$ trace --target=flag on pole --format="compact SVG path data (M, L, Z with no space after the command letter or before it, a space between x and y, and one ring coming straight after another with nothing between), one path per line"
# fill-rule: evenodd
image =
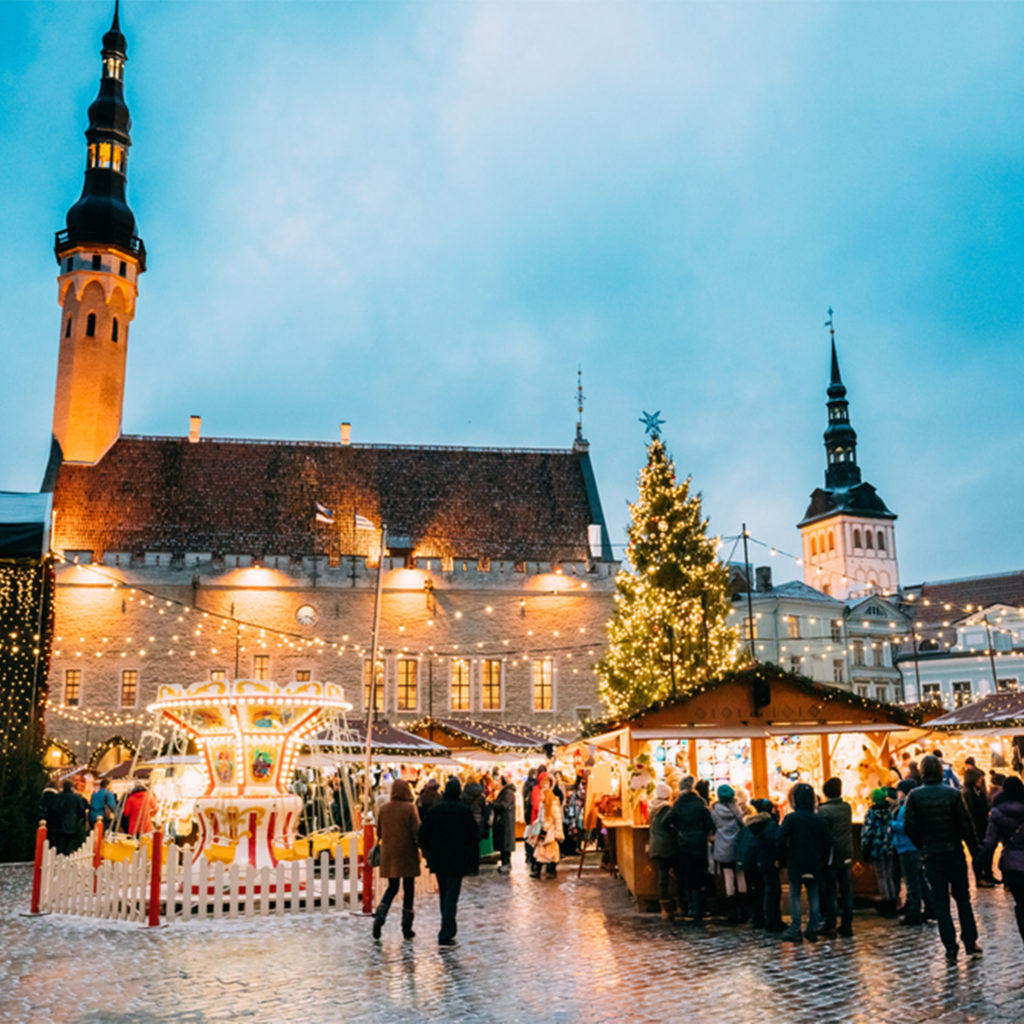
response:
M316 501L315 506L315 523L333 524L334 520L333 513L323 505Z
M371 520L355 512L354 520L355 530L371 530L375 531L377 528Z

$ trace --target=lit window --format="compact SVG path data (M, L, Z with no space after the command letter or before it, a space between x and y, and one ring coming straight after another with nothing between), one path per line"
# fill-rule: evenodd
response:
M265 681L269 679L270 673L270 656L265 654L256 654L253 660L253 679L260 681Z
M454 659L451 664L450 707L452 711L471 711L470 676L470 668L467 661L460 659Z
M78 706L80 702L81 674L81 670L77 669L67 669L65 672L65 686L64 703L69 706Z
M800 637L800 633L799 620L798 616L790 615L783 617L787 632L787 637L796 639Z
M972 698L972 685L970 681L953 681L952 688L953 704L954 708L960 708L965 706L971 702Z
M130 707L136 704L137 696L138 674L138 670L124 670L122 673L121 690L121 707Z
M211 682L226 682L226 671L222 669L211 669L209 674Z
M533 706L535 711L553 711L553 663L551 658L534 659L532 665L533 689Z
M397 711L417 711L418 703L417 683L418 679L418 661L410 659L399 659L397 663Z
M1018 688L1018 680L1015 678L1003 678L997 680L997 692L1016 692Z
M842 660L837 659L833 661L833 679L836 684L841 685L844 681L844 665Z
M295 670L295 682L306 682L311 681L311 670L305 669Z
M816 557L818 553L817 540L812 537L811 542L811 558Z
M921 689L921 697L923 701L928 702L941 704L941 685L938 683L923 683Z
M757 637L757 625L756 620L749 617L744 617L743 624L743 638L747 640L756 639Z
M834 534L832 530L829 530L827 535L828 547L829 552L834 551L835 547L834 538Z
M500 710L502 706L502 665L500 660L492 659L486 659L481 664L481 709L486 710Z
M373 708L377 711L384 711L384 698L383 661L378 661L376 684L374 691ZM372 663L369 658L363 661L363 682L364 696L363 707L371 707L371 681Z

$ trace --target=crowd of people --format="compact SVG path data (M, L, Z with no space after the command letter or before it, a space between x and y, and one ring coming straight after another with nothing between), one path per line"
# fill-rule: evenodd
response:
M853 935L855 841L851 806L843 797L840 778L826 780L820 798L811 785L800 781L790 788L785 813L768 799L747 800L747 793L721 784L712 803L709 783L686 776L674 795L666 782L658 782L650 806L650 857L656 873L662 917L701 926L714 899L727 923L746 921L791 943ZM970 957L982 955L968 880L967 848L977 887L1004 885L1014 898L1017 923L1024 941L1024 784L1019 777L992 773L991 786L970 758L962 782L937 751L917 762L906 762L897 786L875 788L860 834L860 858L872 866L878 885L877 913L909 927L935 920L949 962L956 962L961 946ZM782 920L782 871L788 878L789 923ZM993 874L994 853L1001 846L998 881ZM956 905L960 940L953 921L951 903Z

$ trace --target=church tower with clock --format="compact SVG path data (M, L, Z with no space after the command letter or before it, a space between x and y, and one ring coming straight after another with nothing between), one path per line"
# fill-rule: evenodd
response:
M871 591L890 593L899 589L899 574L895 543L895 514L890 511L873 486L862 479L856 451L857 435L850 422L846 387L842 381L836 347L831 308L828 323L831 339L831 376L827 393L828 424L824 437L827 460L824 488L817 488L812 494L804 517L798 525L801 532L805 583L840 600Z
M80 197L67 213L65 229L56 233L55 254L59 265L58 297L62 313L52 436L64 462L93 465L98 462L120 436L129 327L134 316L138 277L146 269L146 252L125 197L131 121L123 92L126 45L116 5L112 25L102 39L100 91L88 111L85 183Z

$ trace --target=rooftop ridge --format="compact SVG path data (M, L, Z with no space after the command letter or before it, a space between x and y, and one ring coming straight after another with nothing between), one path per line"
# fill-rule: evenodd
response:
M340 442L309 440L292 440L257 438L201 437L195 444L237 444L270 445L297 447L313 447L329 449L347 449L452 452L474 452L500 454L530 454L575 455L574 448L520 447L438 445L422 445L391 443L360 443L344 444ZM122 434L120 440L135 441L189 441L186 435L148 435Z
M905 585L903 589L909 591L931 586L950 585L964 583L978 583L990 580L1006 579L1024 575L1024 569L1019 569L999 573L935 580L928 580L913 584Z

